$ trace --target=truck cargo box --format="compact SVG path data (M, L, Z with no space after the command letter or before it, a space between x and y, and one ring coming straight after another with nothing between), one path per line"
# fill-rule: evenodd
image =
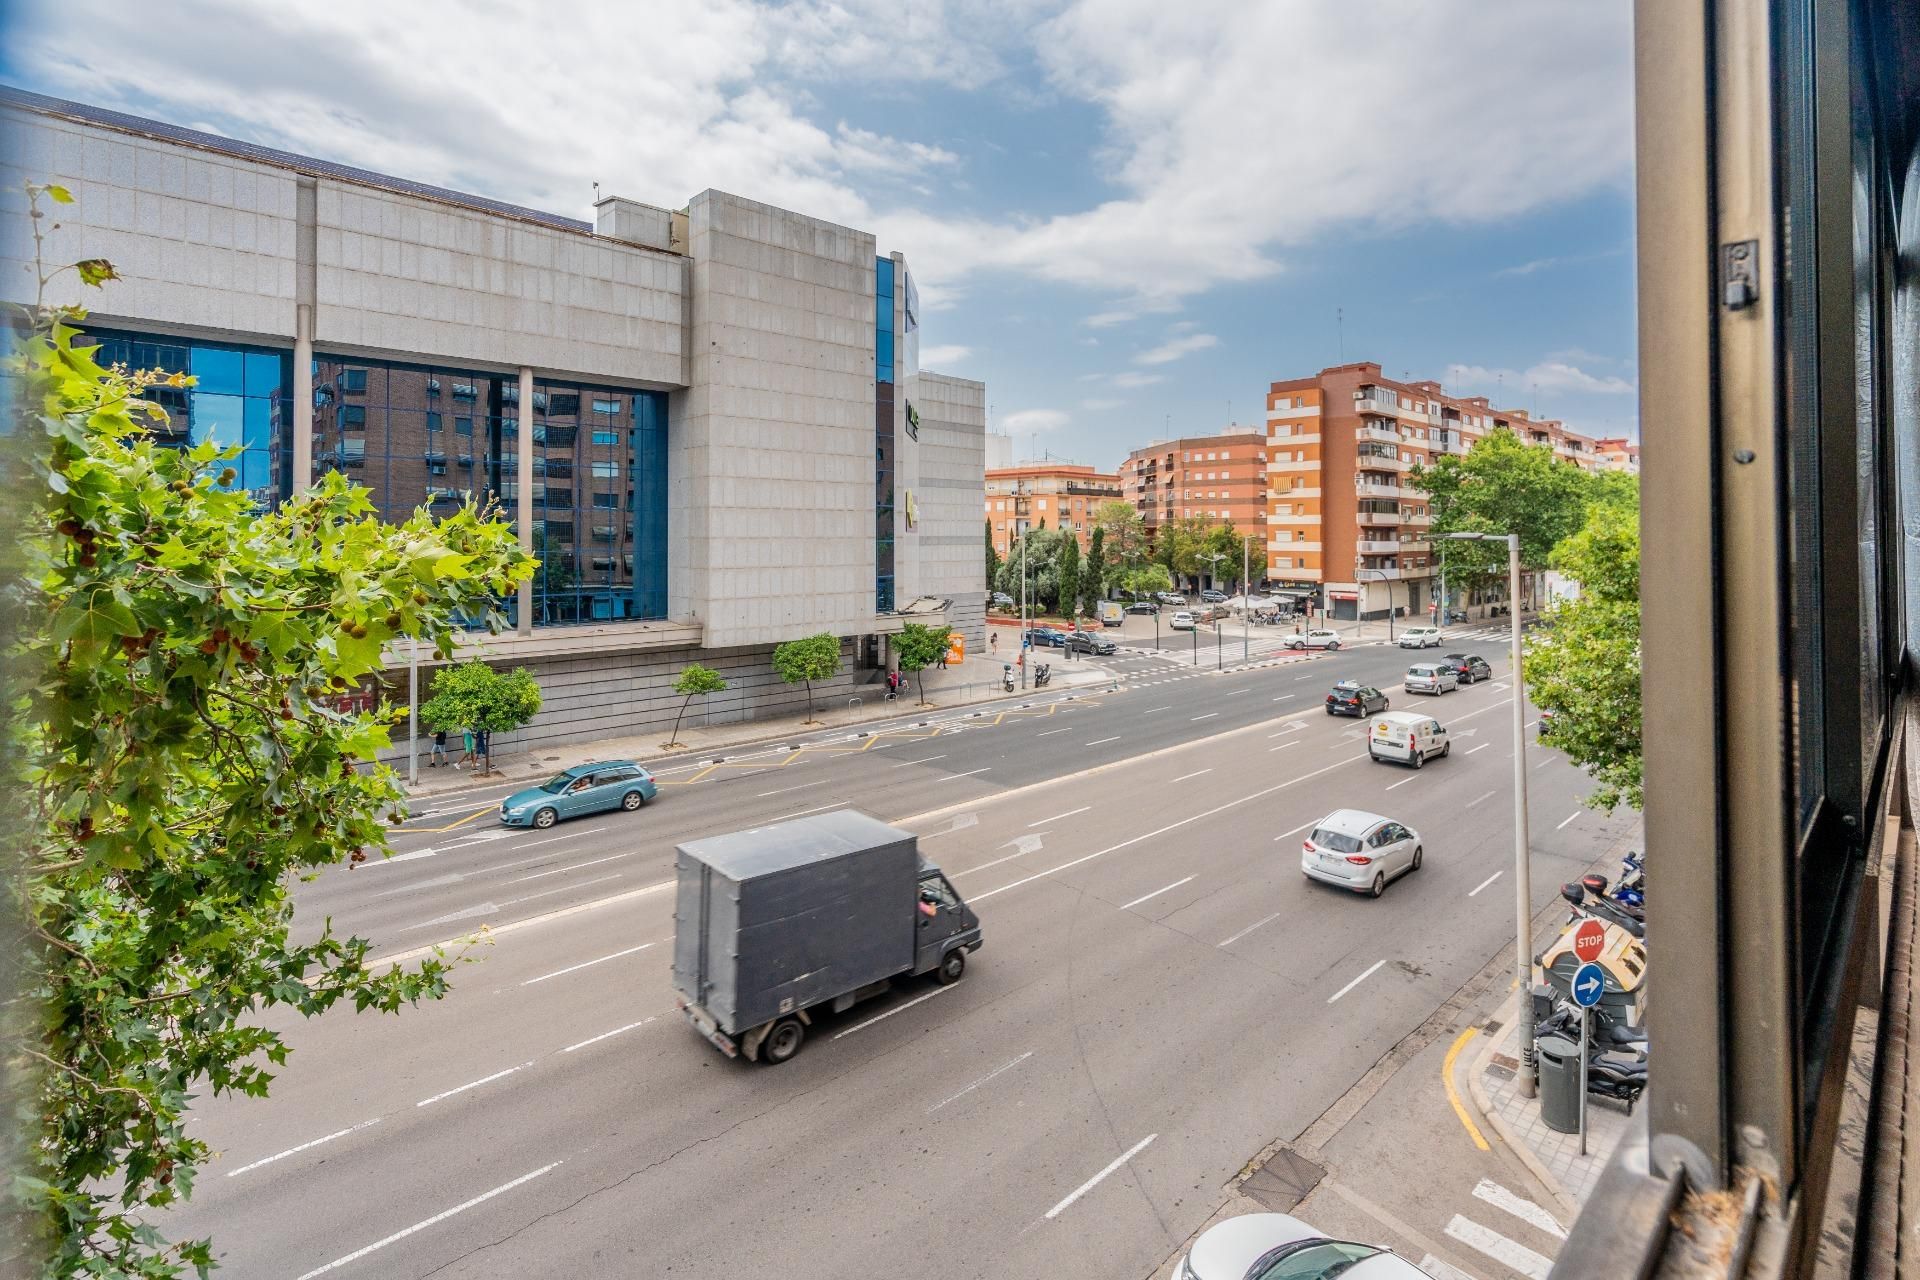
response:
M857 812L841 810L678 845L673 983L682 996L703 1008L731 1035L911 969L915 961L917 891L920 863L914 836Z

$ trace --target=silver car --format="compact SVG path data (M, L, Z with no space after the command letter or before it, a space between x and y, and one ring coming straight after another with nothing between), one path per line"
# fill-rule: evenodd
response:
M1409 667L1404 682L1404 687L1408 693L1425 693L1437 695L1456 690L1458 686L1458 678L1451 667L1437 663L1416 663Z
M1306 877L1379 898L1389 881L1421 867L1424 852L1418 833L1396 821L1364 811L1345 809L1333 812L1317 823L1303 844L1301 868Z

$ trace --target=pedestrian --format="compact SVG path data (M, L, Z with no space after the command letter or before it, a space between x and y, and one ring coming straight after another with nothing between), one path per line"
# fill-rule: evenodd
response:
M480 772L485 773L490 771L490 733L486 728L480 728L476 736L476 744L479 758Z
M447 738L447 731L443 728L435 731L430 762L430 767L436 767L443 766L448 763Z
M990 654L997 657L998 633L995 631L990 633Z
M476 762L475 749L475 737L472 728L464 728L463 732L463 754L455 764L457 770Z

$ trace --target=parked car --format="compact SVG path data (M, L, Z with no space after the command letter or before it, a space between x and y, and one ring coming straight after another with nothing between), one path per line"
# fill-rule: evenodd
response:
M1408 693L1424 693L1437 696L1458 689L1458 679L1448 664L1423 662L1410 665L1404 678L1404 686Z
M1341 639L1336 631L1325 629L1314 629L1290 636L1284 643L1287 648L1295 650L1318 649L1337 651L1341 646Z
M990 603L992 608L1011 609L1016 607L1017 603L1012 596L1001 592L994 592L991 597Z
M1444 639L1439 628L1431 626L1417 626L1409 628L1402 632L1397 641L1398 646L1402 648L1416 648L1439 647Z
M1310 878L1379 898L1389 881L1421 867L1424 852L1417 832L1386 817L1359 810L1341 809L1330 814L1317 823L1303 844L1302 872Z
M1224 603L1228 598L1225 593L1215 589L1203 589L1199 595L1202 602L1211 604Z
M1194 630L1197 624L1195 616L1191 611L1181 610L1173 615L1169 623L1170 628L1174 630Z
M1284 1214L1258 1213L1228 1218L1203 1232L1176 1268L1172 1280L1346 1280L1425 1280L1425 1273L1406 1260L1380 1247L1328 1238L1299 1219Z
M1492 679L1493 674L1490 664L1478 655L1454 653L1447 655L1441 663L1453 671L1459 683L1470 684Z
M1444 757L1450 754L1450 738L1447 730L1434 717L1412 712L1386 712L1375 718L1368 742L1369 755L1374 761L1397 760L1421 769L1429 757Z
M1053 628L1030 628L1025 634L1027 642L1035 648L1046 647L1064 647L1069 640L1066 633Z
M1326 710L1328 715L1349 715L1362 717L1389 709L1389 699L1381 690L1350 680L1343 680L1336 683L1326 697Z
M1170 591L1156 592L1154 597L1162 604L1178 607L1187 604L1187 598L1179 593Z
M1101 656L1108 656L1117 653L1117 646L1114 641L1105 638L1097 633L1082 631L1069 636L1065 647L1070 651Z
M503 825L548 828L560 819L618 809L637 810L657 795L656 781L646 769L631 761L605 761L577 766L561 772L536 787L514 793L501 802L499 820Z
M1127 614L1148 615L1155 615L1159 613L1161 608L1160 604L1150 599L1138 599L1127 603L1126 608Z

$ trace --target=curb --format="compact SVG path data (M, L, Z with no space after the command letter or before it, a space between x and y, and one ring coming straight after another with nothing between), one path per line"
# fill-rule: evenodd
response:
M1482 1082L1484 1069L1505 1036L1482 1034L1482 1043L1462 1069L1467 1072L1468 1095L1478 1116L1508 1151L1524 1165L1541 1187L1548 1191L1564 1222L1571 1222L1579 1213L1578 1205L1570 1198L1555 1175L1551 1173L1530 1146L1513 1131L1487 1097ZM1519 1000L1516 992L1496 1008L1490 1017L1501 1022L1503 1028L1511 1028L1518 1016Z

